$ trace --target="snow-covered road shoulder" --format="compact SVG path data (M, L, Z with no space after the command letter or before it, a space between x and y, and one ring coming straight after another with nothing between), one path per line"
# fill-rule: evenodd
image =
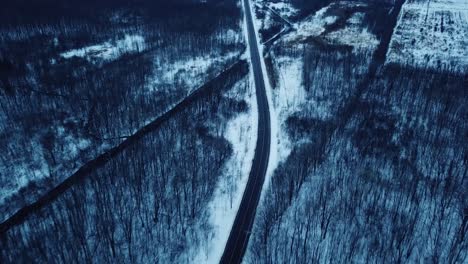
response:
M233 151L230 159L226 162L221 180L216 187L215 195L208 207L211 231L207 236L207 241L203 245L198 254L193 260L193 263L218 263L222 255L238 210L247 183L253 160L257 138L258 118L258 112L252 73L248 79L240 82L230 92L225 95L234 99L247 101L248 110L238 115L227 123L223 136L230 142Z

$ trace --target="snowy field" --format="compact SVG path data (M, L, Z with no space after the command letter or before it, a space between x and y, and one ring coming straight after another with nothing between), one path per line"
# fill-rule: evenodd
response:
M116 59L125 54L137 53L143 51L145 48L145 42L143 37L139 35L127 35L122 39L115 41L110 41L99 44L72 50L62 53L61 57L68 59L75 57L83 58L89 61L94 63L102 61L111 61Z
M320 35L324 32L326 27L332 24L337 20L337 16L325 14L329 7L326 7L321 9L314 14L309 16L302 21L298 23L297 27L297 32L292 32L289 36L285 38L288 41L299 41L304 40L308 37L313 36L315 37Z
M299 13L300 12L289 3L285 2L268 2L263 4L267 5L270 9L271 9L276 12L280 15L285 18L289 18Z
M113 140L97 141L93 140L82 131L71 130L58 123L50 126L49 136L59 142L60 150L54 149L53 153L42 147L46 131L39 132L32 136L29 142L20 147L29 155L23 155L17 159L11 158L15 155L10 155L10 161L0 163L0 178L4 179L0 193L0 209L11 206L16 207L23 203L31 203L42 192L50 188L72 174L80 167L88 161L121 142L124 138L114 138L115 134L104 136ZM165 105L162 110L168 110L198 88L238 60L240 55L240 51L230 51L224 54L221 48L215 47L209 54L205 53L194 56L174 56L164 50L151 51L153 62L152 72L146 79L141 91L146 96L152 96L156 98L168 98L160 103ZM117 61L126 55L144 52L153 43L148 43L141 34L130 34L123 37L76 48L60 53L50 59L52 67L61 67L74 58L81 58L94 65L102 67L113 61ZM230 29L217 32L212 38L223 38L223 42L236 44L242 41L242 34ZM139 126L120 131L122 135L130 135L146 124L152 121L162 113L153 114L148 111ZM7 202L14 196L18 196L23 189L30 185L36 186L40 182L37 191L31 191L35 188L29 188L28 193L20 195L24 201L19 201L15 204ZM18 148L17 143L25 141L21 137L21 133L16 133L6 148L13 151ZM71 118L65 122L73 127L80 127L79 120ZM15 208L7 208L2 213L1 221L17 208ZM52 43L57 43L58 39L53 39ZM7 175L15 175L15 177L7 177Z
M297 30L290 33L284 37L284 41L292 44L306 41L311 38L319 39L327 44L336 45L341 45L350 46L357 50L375 49L379 43L379 41L375 35L370 32L364 22L365 14L362 12L354 12L350 17L346 19L344 25L331 29L329 28L339 21L339 17L331 10L343 10L366 6L364 3L355 3L337 2L321 9L315 13L307 17L303 20L297 23L296 28Z
M285 56L277 59L275 67L277 70L279 77L278 87L273 92L273 104L278 117L278 122L280 125L278 140L278 145L279 152L278 154L280 162L286 160L292 149L292 146L285 127L287 118L307 103L307 98L306 93L302 84L302 74L303 66L302 61L296 58L288 57Z
M248 106L248 110L229 121L223 131L223 135L230 143L233 149L233 153L229 160L225 164L222 177L216 188L215 195L209 205L208 210L210 215L209 222L212 228L207 235L208 239L194 258L193 263L216 263L220 260L226 244L246 186L252 165L257 138L258 118L258 112L252 73L249 79L240 82L230 91L224 96L239 100L245 100Z
M239 52L231 52L223 55L217 54L211 54L204 56L188 57L175 60L172 58L168 58L163 55L155 57L153 76L148 80L147 87L149 92L156 92L162 89L160 87L171 87L178 89L184 88L189 92L202 85L206 80L214 69L222 69L227 63L236 61L239 56Z
M370 32L366 27L363 27L363 23L365 14L361 12L355 12L346 22L346 26L343 28L336 31L333 31L326 35L325 38L330 44L347 45L354 47L352 48L361 49L365 49L369 48L374 49L378 46L379 42L375 35Z
M431 1L409 1L404 4L391 42L388 56L387 63L394 63L423 68L441 69L458 72L466 72L468 69L468 40L468 1L464 0L433 0Z
M368 31L364 24L365 14L361 12L353 12L345 21L344 25L334 30L327 30L329 26L333 25L339 18L330 10L349 9L359 6L366 6L362 3L355 3L337 2L323 8L301 21L297 22L294 26L297 30L291 32L287 34L276 44L282 47L295 48L299 50L303 49L302 43L306 42L308 38L317 38L330 45L342 45L351 46L355 53L368 53L373 51L378 46L379 42L375 35ZM298 56L302 51L295 55L277 54L273 48L271 54L273 61L273 67L278 79L277 87L272 90L273 96L273 106L277 116L279 127L278 138L279 160L285 160L293 147L289 141L285 126L286 120L293 114L302 109L308 109L315 113L315 116L320 119L327 119L332 111L333 105L320 104L308 96L304 88L303 79L303 75L304 67L302 57Z

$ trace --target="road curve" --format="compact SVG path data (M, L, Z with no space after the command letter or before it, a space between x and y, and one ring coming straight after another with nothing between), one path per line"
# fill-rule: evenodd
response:
M269 107L266 93L265 82L262 71L261 62L261 55L257 44L257 40L252 18L252 14L250 0L243 0L244 11L247 27L247 32L251 58L251 66L253 71L257 102L258 106L258 135L254 157L248 181L232 228L227 243L220 261L221 264L234 263L241 263L243 257L246 250L262 189L267 169L270 152L270 146L271 136Z

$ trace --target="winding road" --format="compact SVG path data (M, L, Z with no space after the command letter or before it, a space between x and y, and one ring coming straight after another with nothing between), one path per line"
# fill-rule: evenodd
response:
M251 60L251 66L253 71L257 102L258 106L258 135L254 157L248 181L232 228L225 248L220 263L241 263L243 257L246 250L262 188L267 170L270 151L271 132L270 123L270 114L261 64L261 55L258 47L256 34L252 18L252 14L250 0L243 0L244 12L247 25L247 31Z

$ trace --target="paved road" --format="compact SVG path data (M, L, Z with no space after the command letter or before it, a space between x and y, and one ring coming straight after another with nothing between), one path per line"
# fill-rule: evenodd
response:
M247 246L262 188L264 181L269 159L271 135L269 109L261 66L261 56L258 47L252 19L252 14L250 6L250 0L244 0L244 12L247 20L248 40L250 48L251 62L251 66L253 70L259 115L258 124L258 136L254 158L252 167L244 194L229 237L227 244L220 262L223 263L241 263L243 257Z

